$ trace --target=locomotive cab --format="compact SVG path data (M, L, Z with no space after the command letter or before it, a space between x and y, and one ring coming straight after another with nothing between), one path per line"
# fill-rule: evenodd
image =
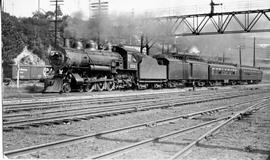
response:
M142 59L141 58L138 53L134 50L132 50L124 48L118 46L114 46L112 49L112 51L119 53L122 56L123 60L123 69L128 70L135 70L139 69L137 67L138 62Z

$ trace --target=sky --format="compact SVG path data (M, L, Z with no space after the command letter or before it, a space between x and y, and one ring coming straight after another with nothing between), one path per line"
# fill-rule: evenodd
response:
M130 13L132 12L136 14L141 13L147 12L151 12L159 15L178 14L206 13L211 11L209 6L210 0L100 0L109 2L109 11L113 13ZM39 1L41 10L48 11L54 11L54 6L50 5L50 0L2 0L4 5L4 10L9 13L18 17L27 17L32 16L33 12L38 10ZM217 6L215 9L216 12L229 11L243 10L254 9L261 9L270 8L270 0L214 0L215 3L222 3L222 6ZM83 12L85 19L92 13L89 13L89 3L97 2L99 0L64 0L63 4L61 8L64 14L71 15L79 11Z
M151 13L157 16L180 15L206 13L210 13L210 6L209 4L211 0L100 0L103 1L108 1L109 5L109 12L118 14L122 13L127 14L133 14ZM17 17L31 17L33 12L37 11L40 1L40 7L41 11L54 11L54 6L50 5L50 0L2 0L2 6L4 3L4 11L16 16ZM214 0L215 3L222 3L222 6L215 7L215 12L238 11L246 10L265 9L270 9L270 0ZM89 15L91 15L91 12L89 12L89 4L99 1L97 0L62 0L64 1L61 9L64 15L75 15L75 13L79 11L83 13L85 19L88 19ZM253 37L256 37L257 43L270 45L270 32L267 33L254 33L244 34L246 39L250 40L250 44L253 44Z
M153 14L157 16L178 15L183 15L201 13L210 13L210 0L101 0L102 2L107 1L109 4L109 12L119 14L123 13L126 14L142 14L149 13ZM54 11L54 6L49 2L53 0L2 0L2 4L4 7L4 11L16 16L17 17L31 17L33 12L37 11L39 6L41 11ZM215 7L215 12L236 11L242 10L265 9L270 9L270 0L214 0L215 3L222 3L222 5ZM61 8L62 12L66 15L71 15L71 17L75 13L80 11L84 15L84 19L88 19L92 13L89 9L89 4L91 3L98 2L98 0L61 0L65 2L63 2ZM260 34L261 37L269 38L269 34Z
M109 4L109 13L119 13L130 14L133 12L134 14L149 13L149 12L157 16L176 15L183 15L201 13L210 13L210 0L101 0L102 2L107 1ZM4 3L4 10L12 15L14 15L17 17L31 17L33 12L37 11L39 5L42 12L43 11L54 11L54 6L49 2L53 0L2 0L2 6ZM215 7L215 12L236 11L243 10L266 9L270 9L270 0L214 0L215 3L222 3L222 6ZM88 19L89 15L91 15L91 12L89 12L89 4L91 3L98 2L98 0L61 0L65 2L63 2L61 8L62 12L66 15L75 15L73 14L79 11L83 13L85 19ZM256 35L260 37L269 39L270 33L256 33ZM252 38L255 35L253 34L246 35Z

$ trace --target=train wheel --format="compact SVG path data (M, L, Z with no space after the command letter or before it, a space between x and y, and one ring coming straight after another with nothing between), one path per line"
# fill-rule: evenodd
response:
M83 86L80 86L78 90L80 92L84 92L84 90Z
M106 82L98 82L100 83L96 83L97 92L98 91L103 91L105 88L104 89L105 85Z
M64 83L63 86L63 91L64 93L68 93L71 92L71 87L69 83Z
M113 82L105 82L106 84L106 90L111 91L115 89L115 83Z
M196 84L200 87L201 87L205 86L205 82L201 81L200 81Z
M236 85L238 83L236 81L232 81L231 83L232 85Z
M85 92L91 92L95 90L96 90L96 84L89 84L91 85L87 85L85 88Z
M213 87L215 83L210 81L209 82L209 86L212 87Z
M89 92L90 88L89 84L88 86L87 84L84 88L85 93L86 92Z
M162 88L161 84L154 84L153 87L153 89L158 89Z

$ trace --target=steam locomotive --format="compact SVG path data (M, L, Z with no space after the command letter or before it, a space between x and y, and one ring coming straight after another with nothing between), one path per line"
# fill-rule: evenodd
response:
M54 77L45 81L44 90L46 92L66 92L77 91L82 92L101 91L105 90L110 91L116 89L129 89L166 88L171 88L185 86L192 84L199 86L229 85L242 84L244 83L253 84L259 83L262 79L262 72L258 67L244 66L240 66L233 64L229 64L213 62L209 62L192 55L168 54L163 54L152 57L150 56L144 55L133 49L120 46L107 46L102 50L98 50L95 44L91 41L83 46L80 42L74 46L66 45L66 47L56 47L49 52L49 61L55 72Z

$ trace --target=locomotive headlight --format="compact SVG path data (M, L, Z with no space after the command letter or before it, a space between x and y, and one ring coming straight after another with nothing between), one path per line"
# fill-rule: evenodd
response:
M49 59L50 63L55 69L58 68L56 69L61 69L65 62L64 61L64 57L62 53L58 51L51 51L49 55Z

